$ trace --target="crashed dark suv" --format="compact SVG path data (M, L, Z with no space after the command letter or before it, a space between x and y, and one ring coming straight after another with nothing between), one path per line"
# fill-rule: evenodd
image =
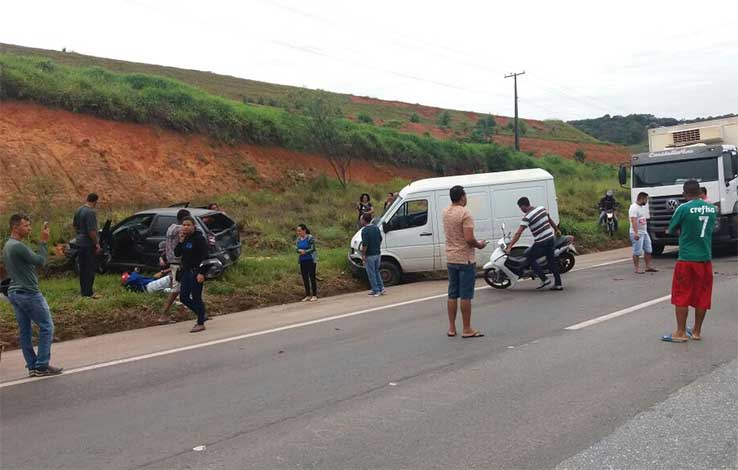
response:
M170 225L176 223L176 214L183 207L173 207L146 210L139 212L112 226L108 219L99 233L102 252L98 260L98 271L103 272L113 269L125 269L137 267L153 270L159 269L160 245L165 239L166 232ZM240 237L237 224L222 212L204 209L188 208L196 223L198 228L206 237L210 251L210 258L203 263L209 266L206 277L213 278L220 276L226 268L237 261L241 253ZM65 255L78 267L77 256L78 248L75 240L71 240Z

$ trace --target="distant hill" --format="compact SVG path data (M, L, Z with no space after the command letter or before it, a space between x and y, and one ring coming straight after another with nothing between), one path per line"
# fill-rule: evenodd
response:
M607 114L599 118L568 121L569 124L586 133L600 140L630 146L648 145L648 139L647 131L651 128L703 121L736 116L736 114L729 114L718 116L701 117L689 120L680 120L672 118L660 118L650 114L633 114L625 116L611 116Z

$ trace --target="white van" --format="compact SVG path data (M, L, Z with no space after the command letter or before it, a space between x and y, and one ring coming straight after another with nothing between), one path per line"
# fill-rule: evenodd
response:
M403 274L446 269L445 240L443 221L443 210L451 204L449 194L450 187L462 185L467 193L467 206L475 220L475 235L477 239L496 240L502 236L501 224L505 223L507 227L516 227L524 216L516 204L520 197L528 197L534 206L543 205L555 221L559 221L558 210L553 175L541 169L520 170L424 179L413 182L402 189L394 202L375 222L383 232L381 274L386 285L394 285L401 282ZM356 275L364 270L360 252L361 236L360 230L352 237L349 255L349 260ZM478 267L484 264L494 248L494 243L490 243L484 250L476 250ZM533 244L532 235L526 230L520 244Z

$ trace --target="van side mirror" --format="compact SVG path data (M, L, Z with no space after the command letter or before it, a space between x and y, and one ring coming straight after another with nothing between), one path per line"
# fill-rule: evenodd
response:
M626 185L627 181L627 170L625 166L621 165L618 170L619 184L623 187Z

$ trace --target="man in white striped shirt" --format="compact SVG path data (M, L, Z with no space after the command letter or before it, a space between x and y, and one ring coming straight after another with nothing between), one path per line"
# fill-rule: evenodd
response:
M521 224L507 248L508 255L512 248L519 239L527 227L535 238L534 245L529 248L526 253L529 263L536 275L542 280L537 289L542 289L551 283L537 262L538 257L546 256L549 271L554 275L555 283L551 290L563 291L558 262L554 256L556 234L558 227L543 206L533 207L527 197L523 197L518 200L517 204L524 214Z

